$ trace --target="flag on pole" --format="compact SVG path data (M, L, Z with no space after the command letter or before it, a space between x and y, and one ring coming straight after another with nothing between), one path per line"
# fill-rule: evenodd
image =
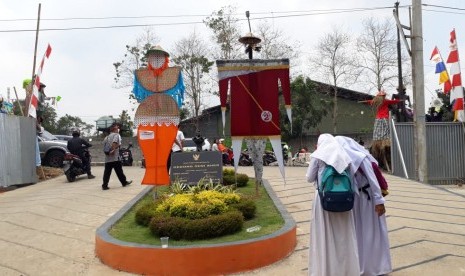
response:
M29 109L28 115L32 117L36 118L37 114L38 102L38 95L40 87L40 78L43 68L46 57L48 59L51 53L52 49L49 43L48 46L44 55L42 59L34 80L33 89L29 105Z
M448 64L450 64L450 72L452 79L451 85L452 87L450 95L450 100L454 114L454 119L461 122L465 121L465 118L463 102L463 90L461 77L461 73L459 61L459 57L457 43L455 30L454 28L450 34L450 52L447 61Z
M430 60L434 62L436 65L435 73L440 75L439 76L439 84L444 84L443 88L443 92L446 94L450 93L451 88L451 84L449 76L444 62L438 48L437 49L437 45L432 52Z

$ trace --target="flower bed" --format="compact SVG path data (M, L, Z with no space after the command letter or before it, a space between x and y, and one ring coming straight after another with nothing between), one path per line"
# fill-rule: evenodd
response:
M163 275L214 275L232 273L254 269L265 266L282 259L292 252L296 244L296 228L295 223L276 197L266 181L264 181L264 186L284 220L284 226L279 230L267 235L238 241L213 244L203 244L182 246L170 244L169 248L162 248L158 245L150 245L117 240L108 233L111 227L142 198L152 190L148 188L116 214L97 230L96 241L96 253L102 262L116 269L140 274Z

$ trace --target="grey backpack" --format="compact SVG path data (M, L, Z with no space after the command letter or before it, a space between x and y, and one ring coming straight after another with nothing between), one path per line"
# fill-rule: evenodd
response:
M108 135L104 140L103 151L105 155L109 155L111 151L112 147L111 142L110 144L108 137L111 135Z

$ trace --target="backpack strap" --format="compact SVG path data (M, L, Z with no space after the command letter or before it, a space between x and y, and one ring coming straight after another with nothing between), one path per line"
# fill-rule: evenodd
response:
M366 190L371 187L369 186L371 185L367 184L366 185L358 189L360 193L361 192L362 192L366 194L368 198L368 200L371 200L371 198L368 191Z

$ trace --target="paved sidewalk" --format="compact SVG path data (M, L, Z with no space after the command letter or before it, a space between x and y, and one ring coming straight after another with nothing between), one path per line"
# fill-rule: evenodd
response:
M98 177L92 180L82 177L73 183L67 183L64 176L0 194L0 275L130 275L109 268L101 263L95 256L94 251L95 230L146 186L139 185L145 170L136 167L124 167L125 174L134 181L132 185L122 188L113 172L107 192L100 189L103 167L94 167L93 171ZM394 272L389 275L465 275L465 189L451 186L447 190L387 175L391 193L387 198L387 216ZM310 214L314 193L312 184L304 182L305 167L286 167L287 185L284 186L277 167L265 167L264 175L297 223L298 243L294 252L287 258L273 265L238 275L307 275ZM240 167L239 172L253 176L253 167Z

